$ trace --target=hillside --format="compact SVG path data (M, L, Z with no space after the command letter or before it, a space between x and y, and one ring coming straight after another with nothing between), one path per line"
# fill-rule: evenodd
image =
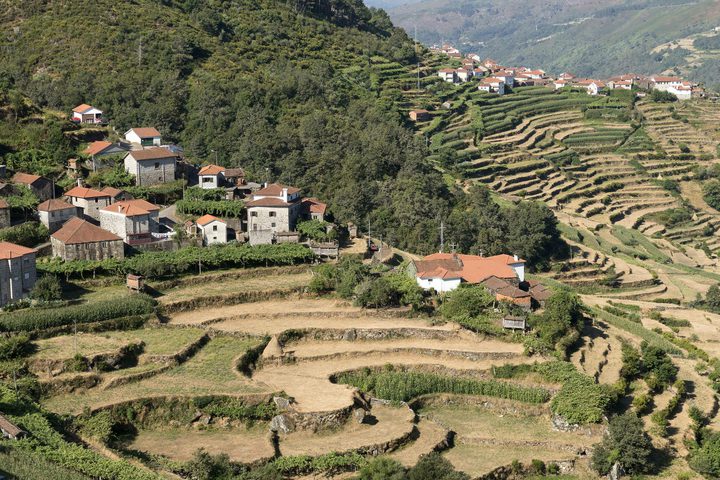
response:
M714 1L687 2L683 0L648 1L644 0L612 0L606 3L590 0L535 2L480 0L449 1L443 0L426 0L416 4L398 6L389 10L392 20L410 32L417 26L419 40L426 44L449 42L461 46L463 50L494 58L504 64L537 66L556 73L571 71L580 76L603 77L630 71L646 74L671 71L676 67L691 79L713 85L718 83L714 73L718 68L718 57L710 51L700 57L688 58L692 53L686 42L677 45L678 41L692 35L710 31L720 24L720 6Z

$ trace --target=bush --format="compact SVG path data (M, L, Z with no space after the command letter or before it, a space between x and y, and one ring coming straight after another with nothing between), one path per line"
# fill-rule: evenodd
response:
M359 306L366 308L379 308L399 305L399 294L385 277L381 277L369 278L363 281L355 290L355 303Z
M704 184L702 188L703 196L704 200L708 203L708 205L717 210L720 210L720 180L715 179L711 179Z
M652 398L650 395L643 393L637 395L633 398L632 405L638 415L642 415L648 412L651 404Z
M596 446L592 458L592 467L602 475L608 474L615 462L619 462L627 474L634 475L648 472L653 451L651 441L643 429L643 422L633 412L611 418L608 428L608 433L600 444Z
M34 352L35 346L27 335L22 334L5 337L0 337L0 361L4 361L11 360L28 356Z
M652 389L657 391L661 391L675 380L679 368L673 364L668 354L663 349L651 345L644 341L641 345L643 368L644 372L651 377Z
M62 308L50 309L28 309L0 315L0 331L12 332L31 331L69 325L76 321L78 324L98 322L124 317L147 314L153 311L155 302L151 297L141 294L83 304L67 306Z
M455 471L453 465L438 452L432 452L432 453L422 456L416 465L409 470L408 475L408 480L463 480L471 478L463 473Z
M379 457L369 461L368 464L361 468L358 475L358 480L406 480L406 475L404 467L396 460L386 457Z
M62 299L62 288L59 279L54 275L44 275L36 282L31 294L31 298L37 300L45 302L57 301Z
M19 225L4 228L0 230L0 241L13 243L27 247L33 247L37 245L48 241L49 237L49 231L45 226L37 222L26 222Z
M692 451L689 460L689 464L692 469L704 475L709 478L716 478L720 477L720 433L716 432L708 432L703 435L700 448Z
M473 286L465 284L447 294L439 308L440 315L449 320L455 320L459 318L474 317L480 316L488 310L493 304L495 300L493 296L483 287L479 286Z
M305 237L318 242L328 242L337 239L337 230L334 228L327 229L332 225L330 223L318 220L311 220L298 223L297 226L297 231Z
M602 420L607 408L614 400L614 393L608 385L597 384L589 377L577 374L565 382L553 399L551 405L553 412L559 415L569 423L574 424L598 423Z
M678 101L677 96L671 93L658 90L653 90L651 97L654 102L663 103L669 103Z

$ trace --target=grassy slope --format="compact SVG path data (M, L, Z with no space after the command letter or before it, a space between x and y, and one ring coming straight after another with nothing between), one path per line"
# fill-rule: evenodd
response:
M680 1L649 2L637 0L626 3L639 8L617 9L622 2L579 1L570 3L558 1L540 3L485 1L450 2L443 0L428 0L417 5L398 7L390 11L393 21L409 30L417 23L420 40L430 43L446 40L465 44L465 48L475 50L507 63L526 63L540 66L551 71L573 70L580 75L604 75L633 70L650 73L685 64L682 51L669 52L663 57L650 54L651 50L661 44L716 27L720 15L720 9L716 2L703 1L695 3ZM710 82L715 80L703 70L695 73L698 79ZM587 17L593 17L575 25L567 25Z

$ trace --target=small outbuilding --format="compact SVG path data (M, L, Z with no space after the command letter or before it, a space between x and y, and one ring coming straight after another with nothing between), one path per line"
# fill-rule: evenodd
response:
M0 413L0 432L4 438L14 440L18 440L27 436L27 432L23 430L10 421L7 417Z
M223 220L208 214L198 218L196 222L198 231L202 236L204 245L220 244L227 243L227 223Z
M87 260L96 261L109 258L124 259L124 244L122 238L87 221L77 217L73 217L64 224L61 228L51 235L51 241L53 256L61 258L66 261L73 260Z

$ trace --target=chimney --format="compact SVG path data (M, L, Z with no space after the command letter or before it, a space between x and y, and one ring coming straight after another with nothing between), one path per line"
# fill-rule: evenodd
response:
M519 258L517 254L516 254L512 256L514 257L513 258L515 262L519 261Z
M285 202L289 201L288 200L288 190L285 186L282 190L282 197Z
M78 187L82 187L83 186L82 181L81 177L80 179L79 177L77 180L77 185Z

